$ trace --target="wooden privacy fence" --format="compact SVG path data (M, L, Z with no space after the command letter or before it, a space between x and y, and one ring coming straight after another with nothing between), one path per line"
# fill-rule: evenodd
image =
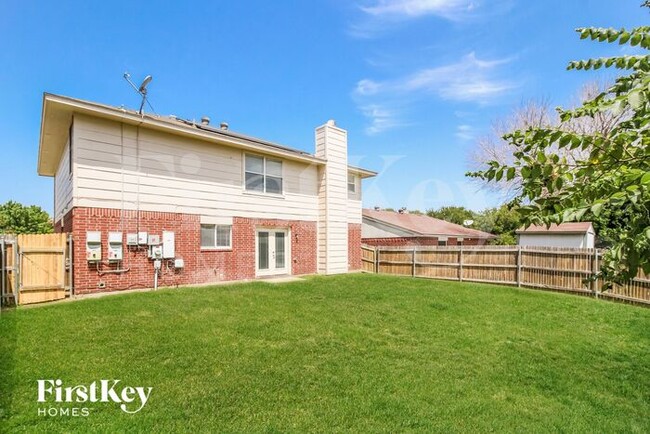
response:
M0 235L0 306L15 304L18 287L18 282L16 278L17 272L17 257L16 240L14 236L8 235Z
M608 291L603 291L603 282L595 280L586 284L585 280L599 269L602 251L592 249L504 246L466 246L382 247L362 246L362 259L364 271L382 274L405 275L419 277L513 285L526 287L583 293L592 295L650 303L650 277L640 272L637 278L625 285L616 285Z
M71 287L71 241L66 233L57 234L35 234L12 236L5 236L0 239L0 279L3 305L20 304L28 304L56 300L64 298L69 294Z

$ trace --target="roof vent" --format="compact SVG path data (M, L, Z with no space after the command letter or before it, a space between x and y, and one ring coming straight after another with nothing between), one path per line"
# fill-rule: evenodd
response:
M220 129L226 131L224 130L228 130L229 126L227 122L221 122L220 125Z
M406 214L407 212L407 208L405 207L401 207L403 208L400 208L398 212L401 214Z
M378 206L375 206L374 209L375 211L379 211L382 209Z
M201 119L201 124L204 125L209 125L210 121L210 118L207 116L203 116Z

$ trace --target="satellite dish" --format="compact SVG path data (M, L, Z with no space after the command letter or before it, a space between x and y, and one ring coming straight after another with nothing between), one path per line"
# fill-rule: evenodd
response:
M467 226L471 226L474 222L474 220L464 220L463 223L463 225L467 227Z
M152 76L148 75L144 78L139 88L136 87L134 83L130 79L130 74L126 71L123 76L125 80L129 83L136 92L142 96L142 101L138 113L142 115L145 102L154 110L147 98L147 87L152 80Z
M151 75L147 75L144 79L138 90L138 92L142 94L143 96L146 95L147 91L146 86L152 81L152 77Z

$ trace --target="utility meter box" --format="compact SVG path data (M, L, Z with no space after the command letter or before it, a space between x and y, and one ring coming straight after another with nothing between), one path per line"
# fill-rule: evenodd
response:
M121 261L123 258L123 236L122 232L109 232L108 237L108 261Z
M184 260L181 258L176 258L174 261L174 268L181 269L179 268L184 268Z
M138 244L141 245L147 245L148 240L148 236L147 232L143 232L138 232L137 236Z
M97 231L87 231L86 234L86 257L89 262L96 262L100 261L102 256L101 249L101 232Z
M162 235L163 255L163 259L173 259L175 256L175 233L171 231L163 231Z
M136 246L139 244L138 241L138 234L136 233L127 233L126 240L127 246Z
M149 234L148 237L148 245L153 246L162 244L160 242L160 237L159 235Z
M162 259L163 253L163 247L160 245L152 245L149 247L150 251L150 255L149 255L151 259Z

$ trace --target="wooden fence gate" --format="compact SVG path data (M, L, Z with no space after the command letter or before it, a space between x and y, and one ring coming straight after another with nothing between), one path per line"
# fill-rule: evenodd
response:
M14 237L6 237L2 241L2 259L0 266L2 285L2 299L3 305L14 304L29 304L63 299L70 293L71 285L71 240L67 233L56 234L25 234Z

